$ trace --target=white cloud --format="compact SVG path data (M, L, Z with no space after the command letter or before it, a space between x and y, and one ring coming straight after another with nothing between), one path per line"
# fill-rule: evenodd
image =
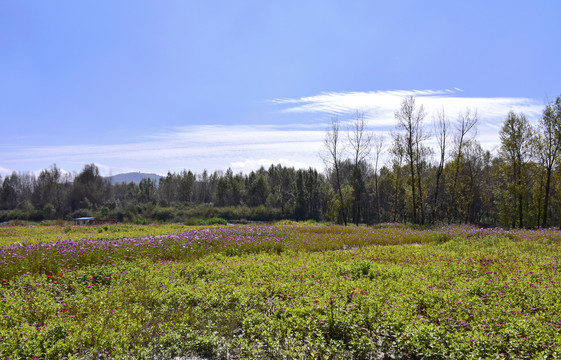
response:
M280 164L287 167L292 167L300 169L309 168L310 164L302 162L279 158L276 160L265 159L261 158L262 159L248 159L241 161L231 162L230 167L235 171L240 171L245 172L248 170L259 168L262 166L266 168L272 165L276 165Z
M211 126L190 126L177 128L170 132L166 132L154 135L153 138L159 141L174 145L197 144L204 144L213 143L222 146L237 145L241 144L250 145L254 145L275 143L280 141L284 143L313 141L317 140L318 135L313 128L303 129L300 127L289 125L280 126L266 125L249 125Z
M66 168L73 168L79 172L85 163L95 163L104 175L133 171L155 172L160 174L187 169L199 172L204 169L213 170L225 170L228 166L245 171L280 162L288 166L304 167L311 166L321 167L318 154L321 149L325 129L306 130L302 127L296 126L297 130L291 130L289 126L256 125L252 126L235 125L233 126L199 126L183 127L151 136L147 140L131 144L103 145L52 146L17 149L0 154L0 162L7 163L12 162L16 165L28 164L30 168L35 168L40 163L44 169L53 163Z
M461 112L467 109L477 109L482 119L495 123L503 121L509 111L522 112L531 118L539 116L543 108L542 104L533 99L523 98L493 97L469 97L457 96L461 89L456 88L452 90L419 90L405 91L401 90L389 91L323 93L319 95L294 99L276 99L272 102L284 107L283 112L290 113L319 113L343 117L349 117L358 110L364 112L370 125L376 127L393 126L395 123L394 114L399 108L404 98L411 96L415 97L417 105L423 105L428 114L435 113L441 109L445 110L449 117L454 118Z
M455 88L442 90L403 90L360 92L333 92L294 99L276 99L272 102L284 108L280 111L285 113L320 114L337 117L343 122L352 119L357 110L363 112L371 130L381 133L386 133L395 128L395 111L399 109L404 98L414 96L417 106L423 106L427 115L425 123L429 128L435 114L443 109L453 122L460 113L469 110L477 110L480 120L478 127L478 139L484 148L490 150L497 149L499 142L499 130L509 111L525 114L531 121L535 121L541 114L543 109L543 104L533 99L518 97L463 97L463 90Z
M10 169L0 166L0 174L1 176L5 176L10 175L13 171Z

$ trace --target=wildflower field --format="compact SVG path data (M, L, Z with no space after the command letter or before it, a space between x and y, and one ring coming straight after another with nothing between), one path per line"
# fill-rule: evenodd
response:
M136 236L123 236L90 227L95 236L69 237L47 227L41 236L24 227L0 228L0 359L172 359L183 355L223 359L383 359L387 358L432 359L544 359L561 358L561 276L560 272L561 232L554 230L505 230L470 227L446 227L423 231L392 225L377 228L312 225L259 225L198 228L172 228L168 234L140 236L143 227L127 229ZM10 231L10 241L2 232Z

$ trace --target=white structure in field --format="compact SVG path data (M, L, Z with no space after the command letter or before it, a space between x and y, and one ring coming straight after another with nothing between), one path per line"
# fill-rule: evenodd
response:
M74 219L74 224L77 225L89 225L94 223L95 221L95 217L80 217Z

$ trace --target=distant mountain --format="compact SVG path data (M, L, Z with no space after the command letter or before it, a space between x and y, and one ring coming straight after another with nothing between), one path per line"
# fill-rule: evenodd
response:
M127 183L133 182L139 184L142 179L146 178L155 180L157 183L162 176L156 174L146 173L134 172L129 173L119 174L107 177L106 177L112 184L121 183Z

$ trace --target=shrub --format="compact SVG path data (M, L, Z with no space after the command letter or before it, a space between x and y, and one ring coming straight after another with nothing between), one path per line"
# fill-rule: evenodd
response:
M52 220L55 219L56 215L56 210L53 204L49 203L48 203L43 207L43 211L44 219L48 220Z
M176 215L176 210L172 207L162 207L156 206L153 211L152 213L152 217L156 220L163 221L163 222L168 221L174 219Z
M134 219L134 223L138 225L146 225L148 223L146 219L143 218L138 216Z
M227 223L228 223L226 219L218 217L213 217L211 218L206 220L205 223L207 225L227 225Z
M291 225L298 224L298 222L291 220L281 220L277 222L276 221L276 225Z

